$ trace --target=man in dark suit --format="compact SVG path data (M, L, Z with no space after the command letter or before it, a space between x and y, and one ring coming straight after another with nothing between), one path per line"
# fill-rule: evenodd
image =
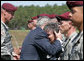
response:
M30 31L30 32L26 37L24 41L22 46L20 60L46 60L46 58L47 54L52 55L54 55L62 49L60 45L56 43L58 42L55 41L52 45L50 42L47 36L48 36L47 33L43 30L44 26L51 20L47 17L42 17L44 18L40 17L38 20L37 24L37 28L33 30ZM38 27L39 26L41 27Z

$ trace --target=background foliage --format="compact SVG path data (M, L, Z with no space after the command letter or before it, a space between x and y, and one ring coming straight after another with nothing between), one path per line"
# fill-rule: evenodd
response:
M16 10L14 19L12 19L10 23L7 25L11 28L9 29L15 30L19 30L17 29L22 30L26 30L27 28L27 21L31 19L31 17L36 16L40 14L44 14L42 13L49 14L58 14L59 15L68 11L70 10L68 9L67 5L63 4L62 6L58 6L55 4L52 6L51 6L48 4L47 3L44 7L36 6L33 5L29 6L19 6L17 12Z

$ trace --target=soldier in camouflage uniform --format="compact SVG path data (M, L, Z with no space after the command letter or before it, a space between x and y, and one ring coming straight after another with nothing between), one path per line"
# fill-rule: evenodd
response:
M72 44L74 44L70 42L75 38L77 34L76 29L72 24L72 22L69 17L69 13L71 12L67 12L58 16L60 19L57 20L59 20L61 24L60 25L60 29L61 33L65 35L66 39L67 40L63 40L63 46L64 50L63 53L60 58L62 58L59 60L69 60L69 55L72 53L70 53L72 48Z
M1 59L4 60L13 60L13 54L12 56L13 48L13 47L11 43L11 36L8 31L9 31L8 27L5 23L10 21L13 17L14 13L14 12L18 9L11 4L9 3L5 3L2 5L1 12Z
M83 60L83 1L67 1L67 5L71 11L71 13L69 14L71 21L72 19L73 25L77 27L79 31L79 33L72 41L73 45L72 46L71 53L69 59L72 60Z

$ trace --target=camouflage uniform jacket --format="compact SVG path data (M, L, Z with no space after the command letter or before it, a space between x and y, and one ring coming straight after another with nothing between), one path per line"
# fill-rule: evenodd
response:
M11 54L13 51L13 47L11 41L11 36L8 31L8 27L5 25L6 24L1 21L1 55L11 55L12 57L12 54Z
M79 33L77 37L78 38L75 38L72 42L73 44L70 57L70 60L83 60L83 31Z
M70 54L71 54L72 44L74 43L71 43L74 38L76 37L77 33L78 32L73 32L67 40L67 41L63 43L64 52L63 53L62 60L69 60Z

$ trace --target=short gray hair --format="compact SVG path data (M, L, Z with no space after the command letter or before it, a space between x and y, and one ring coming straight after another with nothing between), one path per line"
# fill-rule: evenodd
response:
M47 26L46 24L43 30L46 30L44 31L48 30L52 30L57 32L58 34L59 30L58 23L56 23L50 22L52 23L48 23Z
M50 20L50 18L45 16L41 17L39 17L37 21L37 26L42 26L44 24L49 22Z

